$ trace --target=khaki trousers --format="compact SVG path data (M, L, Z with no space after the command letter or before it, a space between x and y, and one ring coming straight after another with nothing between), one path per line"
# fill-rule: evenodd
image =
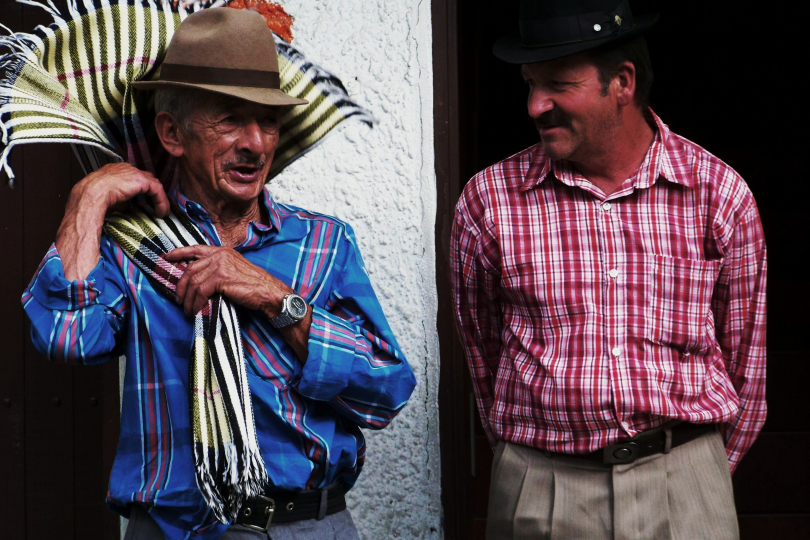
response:
M542 451L516 444L499 442L493 463L486 536L487 540L537 539L550 540L653 540L739 540L739 534L728 463L720 433L712 432L674 449L668 454L652 455L629 464L611 466L574 458L546 456Z

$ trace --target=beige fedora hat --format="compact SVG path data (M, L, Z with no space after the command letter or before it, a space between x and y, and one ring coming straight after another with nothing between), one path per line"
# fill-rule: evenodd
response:
M188 16L176 30L169 45L157 79L131 83L137 89L156 89L164 87L192 87L228 95L266 105L303 105L309 102L288 95L280 90L280 80L277 53L271 30L267 27L264 17L256 12L224 7L203 10Z

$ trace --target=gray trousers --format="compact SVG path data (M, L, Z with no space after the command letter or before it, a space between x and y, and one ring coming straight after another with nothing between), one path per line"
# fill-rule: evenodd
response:
M739 533L728 463L721 435L714 431L674 449L669 453L649 456L630 464L609 466L574 458L547 456L541 451L521 445L499 442L493 462L486 535L487 540L579 540L739 540Z
M313 519L281 524L271 525L267 532L259 532L240 525L231 525L221 539L224 540L360 540L348 509L340 512L327 516L322 520ZM157 524L145 509L139 506L133 506L124 540L164 540L164 536Z

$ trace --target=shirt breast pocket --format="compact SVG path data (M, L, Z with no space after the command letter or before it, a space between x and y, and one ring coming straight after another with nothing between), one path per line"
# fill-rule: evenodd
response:
M699 260L678 258L656 255L648 255L647 267L651 274L652 293L648 297L648 314L647 327L650 340L659 344L679 349L685 352L697 352L711 345L714 340L711 331L713 327L713 316L711 310L711 300L723 260Z

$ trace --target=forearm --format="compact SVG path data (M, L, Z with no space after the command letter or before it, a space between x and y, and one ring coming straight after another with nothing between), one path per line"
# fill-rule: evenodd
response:
M75 201L69 201L66 212L58 231L55 243L60 255L64 271L64 275L67 280L84 280L98 263L100 250L100 239L106 208L100 208L99 205L87 204L82 205Z
M158 216L166 216L169 210L169 203L161 184L152 175L139 170L126 163L109 164L90 174L74 186L67 203L64 217L57 233L56 245L61 257L65 276L69 280L84 280L99 261L101 233L107 211L123 203L140 194L145 194L151 197L155 211Z

